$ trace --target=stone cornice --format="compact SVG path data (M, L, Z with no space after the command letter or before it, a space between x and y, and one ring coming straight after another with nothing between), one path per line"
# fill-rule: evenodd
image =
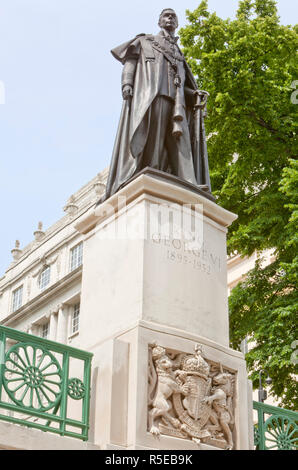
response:
M230 267L240 264L244 261L246 261L250 258L246 256L244 257L240 257L242 256L238 254L232 257L227 259L228 268L229 267Z
M32 299L24 305L14 312L10 314L6 317L0 322L1 325L8 326L12 322L19 320L26 316L27 314L31 315L33 311L40 309L42 305L50 300L66 288L69 284L82 277L82 266L79 266L78 268L69 273L61 279L44 291Z
M144 320L138 320L136 326L157 332L174 336L180 337L186 339L211 347L231 356L244 360L244 356L242 352L234 350L205 337L195 334L173 327L165 325L155 323L150 321Z
M47 236L39 243L34 244L31 249L25 252L23 256L16 262L12 263L8 268L5 273L6 274L18 265L19 265L30 255L37 249L39 248L55 236L61 231L71 224L75 224L75 221L85 214L89 210L89 206L84 212L80 213L81 214L62 226L57 230L53 232L47 237ZM75 230L72 234L68 236L61 242L45 253L45 256L49 256L68 242L72 238L74 238L77 234ZM40 260L39 259L34 261L31 265L24 269L24 271L18 277L23 277L25 271L32 268L33 266L38 264ZM14 282L17 277L12 280L8 282ZM5 275L1 278L4 279Z
M1 291L5 291L8 288L13 284L14 284L23 278L33 269L38 267L41 263L41 259L37 258L31 263L27 266L17 275L1 285ZM61 242L57 244L47 251L44 255L45 258L51 258L52 255L66 245L73 239L77 237L77 230L72 233L64 238ZM14 268L16 265L15 263L10 269ZM24 257L18 264L24 261ZM5 276L1 279L1 280L5 280ZM32 252L28 253L28 257L29 256Z
M123 200L122 207L118 207L119 198L124 198L127 206L142 195L147 195L156 197L167 202L193 206L198 205L202 205L204 215L225 228L231 225L233 221L237 219L237 215L231 213L203 195L202 191L196 192L168 181L152 175L142 174L133 180L122 189L101 204L94 208L89 210L87 214L81 220L76 223L75 227L80 233L85 234L94 228L99 223L101 223L116 213L123 208Z
M97 174L94 178L80 188L74 195L79 204L79 209L77 215L71 218L67 215L66 215L61 218L44 232L44 236L41 241L37 242L33 240L23 248L20 259L10 264L6 270L4 275L0 278L0 282L5 279L5 275L21 263L31 254L55 236L65 228L76 223L76 221L88 211L95 203L98 198L98 194L92 192L94 184L97 182L98 176ZM98 174L101 176L102 181L106 181L108 174L108 167Z

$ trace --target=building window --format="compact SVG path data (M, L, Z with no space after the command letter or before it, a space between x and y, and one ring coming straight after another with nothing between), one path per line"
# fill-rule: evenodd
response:
M22 306L23 288L23 286L20 286L19 288L14 291L13 292L12 310L13 312L15 311Z
M83 250L83 243L81 242L73 248L72 247L71 251L70 270L72 271L78 267L82 264Z
M41 327L41 337L45 339L47 339L49 334L49 322L42 324Z
M79 329L79 325L80 307L80 303L78 303L73 306L72 318L71 327L71 332L72 334L76 333Z
M47 287L50 282L50 266L46 266L41 273L39 277L39 286L41 290L43 290Z

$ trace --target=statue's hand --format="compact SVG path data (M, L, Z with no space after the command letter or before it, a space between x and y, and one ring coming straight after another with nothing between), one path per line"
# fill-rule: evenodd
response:
M193 91L193 93L196 97L197 95L201 96L205 96L209 97L210 96L208 92L204 90L199 90L197 89Z
M208 92L204 90L198 90L198 89L193 91L193 95L194 95L196 101L195 106L203 110L203 116L204 118L207 117L207 101L209 96L210 96Z
M126 100L130 99L133 95L133 87L130 85L124 85L122 89L122 91L123 99Z

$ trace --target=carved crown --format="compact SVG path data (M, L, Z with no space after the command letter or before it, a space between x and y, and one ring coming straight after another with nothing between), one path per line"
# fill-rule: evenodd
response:
M207 379L210 371L210 367L208 363L206 362L202 356L202 349L199 345L196 348L196 354L192 355L188 355L183 358L181 365L182 369L186 372L190 374L199 375Z

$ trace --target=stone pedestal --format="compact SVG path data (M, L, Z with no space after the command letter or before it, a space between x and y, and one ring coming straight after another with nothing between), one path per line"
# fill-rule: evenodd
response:
M241 354L229 348L227 295L226 238L227 228L237 217L200 194L152 175L143 174L105 202L86 215L85 219L76 226L85 235L81 303L81 347L94 352L94 384L97 395L94 405L94 442L106 448L194 449L203 448L219 449L226 447L228 431L224 432L225 419L233 437L233 448L246 449L250 446L249 399L245 362ZM218 378L221 372L233 381L233 392L229 395L221 390ZM160 347L170 364L163 375L157 363L159 359L156 347ZM162 411L155 398L159 392L171 410ZM215 398L212 403L203 404L204 398L213 396L216 391L222 392L222 403ZM168 388L171 380L175 389L165 392L158 390L162 384L162 374ZM233 410L231 418L223 412L225 406ZM214 425L218 431L202 431L206 427ZM197 343L202 347L199 354Z

